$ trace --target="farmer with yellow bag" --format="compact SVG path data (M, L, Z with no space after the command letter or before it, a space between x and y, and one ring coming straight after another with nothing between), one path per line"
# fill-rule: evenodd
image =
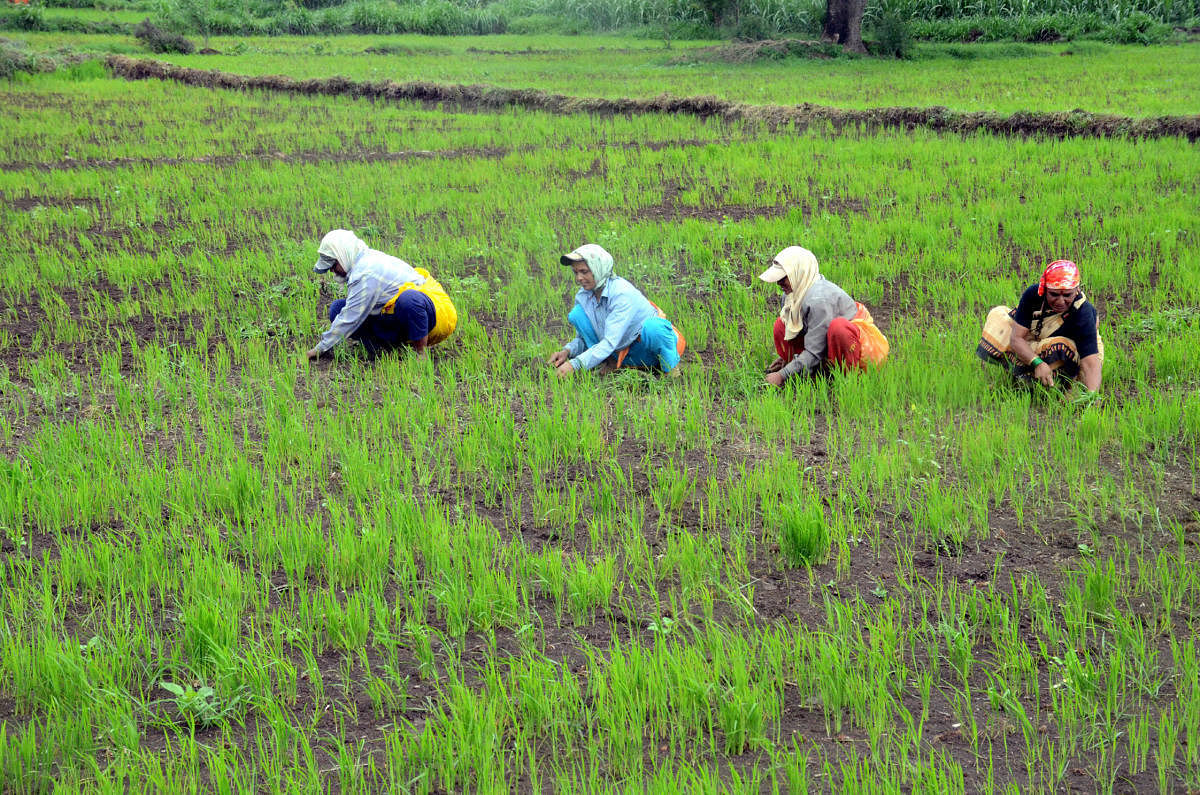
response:
M861 303L856 302L841 288L821 275L816 257L807 249L792 245L778 253L767 270L760 274L760 280L778 285L785 295L781 311L775 322L773 335L777 357L767 368L766 382L777 387L794 375L810 375L834 365L844 368L864 369L869 365L883 365L890 349L888 341L875 325L868 309Z
M456 310L441 285L424 269L414 268L404 261L369 247L351 231L338 229L326 234L320 244L314 271L318 273L332 272L339 281L347 286L347 297L333 302L329 308L330 327L307 355L309 360L317 359L346 338L358 339L371 357L407 345L422 355L428 346L441 342L455 330L457 319Z

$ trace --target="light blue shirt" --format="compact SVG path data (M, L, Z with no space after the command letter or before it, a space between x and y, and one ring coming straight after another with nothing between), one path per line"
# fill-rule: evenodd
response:
M576 302L584 311L599 339L597 344L588 348L583 339L577 336L566 346L573 368L577 370L594 368L602 363L616 352L632 344L638 337L646 321L659 315L645 296L627 280L614 275L609 277L598 297L591 291L579 290L576 296Z
M396 295L403 284L411 282L419 286L426 280L404 261L374 249L367 249L351 267L347 282L347 295L346 304L316 345L316 349L323 353L356 331L369 316L379 314L383 307Z

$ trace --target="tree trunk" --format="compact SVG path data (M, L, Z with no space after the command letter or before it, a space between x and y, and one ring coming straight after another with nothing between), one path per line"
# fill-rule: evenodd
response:
M858 53L866 53L861 36L862 21L865 10L865 0L827 0L827 16L823 34L824 40L841 44L848 51Z

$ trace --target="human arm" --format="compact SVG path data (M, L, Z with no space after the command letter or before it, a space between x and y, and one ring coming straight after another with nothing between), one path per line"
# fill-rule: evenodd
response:
M1027 338L1031 330L1013 319L1009 345L1009 349L1021 361L1026 364L1032 364L1034 359L1038 358ZM1044 362L1038 362L1032 373L1035 380L1047 387L1052 386L1054 381L1054 373L1052 368Z
M1073 318L1075 329L1072 335L1076 342L1079 359L1079 371L1077 378L1088 391L1095 392L1100 388L1102 380L1102 358L1097 313L1094 306L1086 301Z
M373 291L368 284L368 279L350 283L347 295L346 303L316 345L309 353L309 358L316 358L325 353L357 330L366 319L369 313ZM316 356L311 355L315 350Z
M804 350L790 361L784 364L777 374L781 377L780 383L796 375L810 375L823 361L827 347L827 337L830 324L836 315L833 304L825 301L818 301L801 308L804 325Z
M636 319L636 308L633 301L628 296L618 294L610 298L611 308L604 322L604 332L596 344L571 356L570 363L574 369L593 369L608 359L618 348L630 325Z
M1093 354L1083 357L1080 362L1079 380L1087 390L1095 392L1100 389L1102 381L1102 361L1099 354Z
M548 360L548 364L553 367L557 368L568 362L571 357L570 349L564 348L552 353Z
M565 345L563 349L567 352L569 358L573 358L584 352L588 348L583 339L578 335Z

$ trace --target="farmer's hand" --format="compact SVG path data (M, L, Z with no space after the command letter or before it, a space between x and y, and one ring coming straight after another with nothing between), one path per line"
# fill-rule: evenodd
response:
M323 353L317 348L313 348L308 350L306 354L306 358L307 362L313 362L318 360Z
M559 350L549 356L548 364L553 367L558 368L569 360L570 356L568 351L564 350Z
M778 356L766 367L766 373L774 373L782 369L785 364L783 358Z
M1054 372L1047 363L1042 362L1036 366L1032 374L1035 379L1045 387L1052 387L1054 384Z
M575 371L569 360L557 365L556 372L559 377L568 377L574 374Z
M784 379L782 373L778 372L772 372L766 375L765 379L768 384L775 386L781 386Z

